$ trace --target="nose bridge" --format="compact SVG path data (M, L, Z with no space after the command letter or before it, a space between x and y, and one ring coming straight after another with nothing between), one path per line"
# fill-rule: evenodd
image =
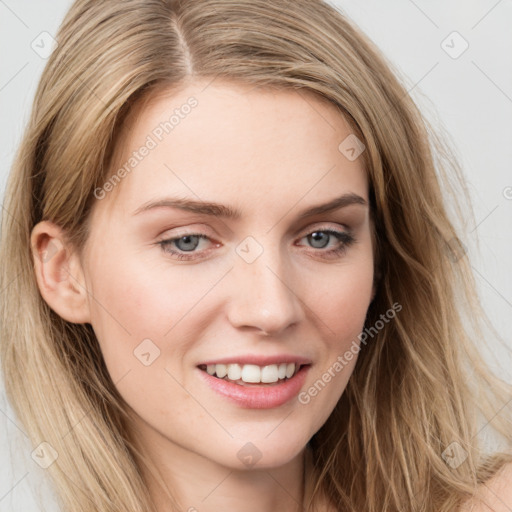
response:
M235 268L232 276L235 281L237 290L233 294L230 303L229 317L232 324L238 327L249 326L260 329L270 334L279 332L300 320L302 311L300 302L293 285L292 267L288 265L286 258L282 253L277 243L272 242L271 237L247 237L236 248Z

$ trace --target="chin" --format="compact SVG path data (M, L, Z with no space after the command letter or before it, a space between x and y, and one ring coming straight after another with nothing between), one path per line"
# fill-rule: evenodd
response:
M243 440L238 439L230 440L229 445L229 449L224 451L223 455L229 454L227 452L233 453L233 448L235 451L235 457L231 456L225 458L221 456L224 460L218 462L235 470L269 469L282 467L300 455L306 446L308 440L298 435L292 436L288 435L290 427L283 425L277 428L283 428L284 435L277 435L276 432L267 431L262 437L256 438L247 437Z

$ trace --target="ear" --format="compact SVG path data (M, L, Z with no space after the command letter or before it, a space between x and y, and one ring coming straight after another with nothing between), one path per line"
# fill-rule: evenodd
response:
M40 292L46 303L62 318L72 323L90 323L90 313L88 301L88 293L85 285L84 274L78 254L69 246L63 230L54 223L47 221L42 221L35 226L31 233L31 243L35 274Z

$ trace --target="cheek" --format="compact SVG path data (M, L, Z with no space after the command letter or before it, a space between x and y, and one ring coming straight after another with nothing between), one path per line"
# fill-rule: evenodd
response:
M161 272L134 258L122 257L102 251L97 251L92 261L101 261L101 265L95 265L90 269L88 288L90 292L91 323L99 341L104 358L113 378L131 368L136 360L133 352L144 340L151 339L158 346L163 335L176 321L174 312L168 308L169 296L172 292L161 280ZM156 279L159 273L160 280Z
M341 267L335 279L331 280L328 286L323 287L326 291L312 298L319 316L324 335L324 349L321 360L312 373L304 390L299 397L299 402L307 407L308 413L313 420L312 430L316 431L328 418L345 389L356 364L359 353L362 348L358 335L363 331L366 314L371 300L373 284L373 260L369 258L361 258L355 263Z
M371 301L373 286L373 262L371 258L365 258L360 260L355 264L344 267L322 287L322 293L316 296L311 304L316 304L315 308L319 313L337 348L341 349L361 332L369 305Z
M99 248L91 261L102 261L101 265L92 265L89 271L89 283L92 324L100 345L107 366L114 380L132 369L140 370L140 361L136 358L139 351L146 355L149 350L152 359L155 355L163 355L150 366L155 369L171 352L174 362L185 359L199 324L208 316L204 312L202 299L208 295L214 285L225 272L224 267L202 272L186 271L171 264L162 257L155 258L156 249L143 255L134 253L123 257L121 250L108 252ZM177 338L180 343L172 343Z

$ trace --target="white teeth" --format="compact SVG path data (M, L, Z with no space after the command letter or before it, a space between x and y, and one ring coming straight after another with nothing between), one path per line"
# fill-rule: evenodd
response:
M261 372L260 367L256 365L247 364L243 366L241 374L241 378L244 382L251 383L257 383L261 382Z
M227 374L227 365L222 364L219 364L215 365L211 365L215 367L215 372L218 378L224 378Z
M229 380L237 380L241 379L241 375L242 371L241 370L241 366L238 364L230 364L226 366L228 371L227 375Z
M261 372L261 382L266 383L271 383L276 382L279 380L278 373L278 366L275 364L272 365L264 366Z
M300 367L294 363L281 363L279 364L273 364L261 367L257 365L251 364L242 365L238 364L210 364L206 366L206 370L209 375L215 375L219 378L225 378L232 381L241 381L252 384L263 383L274 383L287 378L291 378Z

